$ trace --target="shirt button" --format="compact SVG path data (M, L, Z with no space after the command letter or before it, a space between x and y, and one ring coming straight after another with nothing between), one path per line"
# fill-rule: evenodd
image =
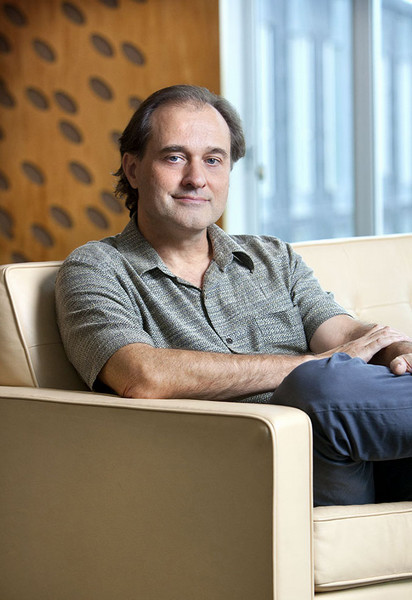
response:
M226 342L229 344L232 344L233 343L233 339L231 337L227 337L229 338L226 338Z

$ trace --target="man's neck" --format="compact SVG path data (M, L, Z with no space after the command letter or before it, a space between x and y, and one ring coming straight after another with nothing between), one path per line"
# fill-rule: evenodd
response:
M152 233L140 229L141 233L157 252L167 267L177 276L200 288L202 287L204 276L212 258L212 246L207 234L207 230L194 234L190 237L170 236L162 236L160 232Z

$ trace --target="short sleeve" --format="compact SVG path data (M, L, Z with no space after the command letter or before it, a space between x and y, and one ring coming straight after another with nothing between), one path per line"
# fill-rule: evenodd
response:
M128 288L126 277L122 277L123 266L115 249L99 242L91 242L73 252L62 265L56 280L56 310L59 329L67 356L87 385L92 389L99 373L107 361L118 349L129 344L138 342L153 345L151 338L143 329L142 320Z
M291 269L291 297L293 302L299 309L304 326L307 339L309 343L314 333L321 324L332 317L343 314L350 316L348 312L340 305L334 299L333 293L324 291L312 270L294 250L288 245Z

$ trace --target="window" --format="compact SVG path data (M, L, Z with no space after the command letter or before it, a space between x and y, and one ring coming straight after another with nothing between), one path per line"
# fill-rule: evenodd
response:
M412 229L412 4L402 0L240 0L236 3L221 0L222 93L237 106L244 122L248 146L247 159L234 170L225 224L230 233L254 233L275 235L289 241L404 231Z
M382 141L379 174L382 188L384 217L383 222L384 233L412 231L412 4L399 0L384 0L382 8L382 28L381 81L382 97L381 111Z

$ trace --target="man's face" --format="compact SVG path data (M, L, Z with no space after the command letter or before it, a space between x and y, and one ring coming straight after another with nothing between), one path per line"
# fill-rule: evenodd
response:
M223 213L227 199L229 185L230 163L230 132L227 124L218 111L208 104L200 108L189 104L182 106L164 106L155 110L152 116L152 134L148 142L144 156L141 160L129 154L124 161L124 168L132 187L137 187L139 192L138 207L138 221L140 230L149 239L153 239L153 235L165 237L185 237L205 231L206 227L215 222Z

